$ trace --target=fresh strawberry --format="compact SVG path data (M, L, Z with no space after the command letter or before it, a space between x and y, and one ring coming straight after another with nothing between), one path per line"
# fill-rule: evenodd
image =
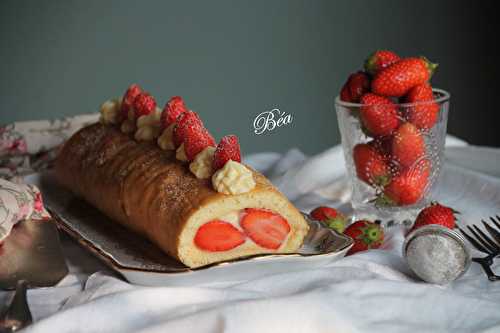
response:
M357 144L353 150L353 158L356 171L358 178L370 185L375 186L385 186L389 182L391 177L390 170L383 155L372 146L369 144Z
M347 102L351 102L352 99L351 98L349 89L348 84L348 82L347 81L341 89L340 96L340 100L343 101Z
M423 83L412 88L404 98L404 103L416 103L416 105L409 107L406 111L406 119L420 129L431 129L437 121L440 108L438 104L434 102L434 97L431 85L428 83Z
M350 236L354 240L354 244L348 252L347 255L350 255L361 251L365 251L369 249L374 249L378 248L382 245L384 238L384 233L381 227L377 224L365 220L361 220L355 222L347 227L343 234Z
M217 146L216 150L214 154L213 167L214 170L217 170L221 168L225 165L227 161L232 160L236 162L241 162L241 155L240 148L237 136L233 135L227 135L222 138Z
M389 163L391 159L392 143L393 136L384 136L382 137L378 137L367 143L370 147L374 148L383 158L387 163Z
M319 221L324 221L330 219L334 219L338 216L342 214L335 209L327 206L320 206L313 209L310 213L311 217Z
M286 219L285 219L280 215L265 209L261 209L247 208L240 222L241 226L247 235L257 244L262 247L269 249L278 249L286 238L290 231L290 227Z
M378 206L401 206L414 204L422 198L427 187L431 169L431 165L428 159L423 159L409 169L403 171L399 174L393 177L391 181L384 189L383 193L376 200Z
M187 111L178 116L176 124L174 130L173 140L176 147L180 146L184 141L186 137L191 135L195 132L199 131L202 128L204 128L202 121L196 113L192 111Z
M438 65L430 62L424 57L419 58L407 58L400 60L384 69L377 74L372 81L371 88L373 93L385 96L401 97L407 93L412 88L428 81Z
M184 148L187 159L190 161L194 160L197 154L209 146L215 146L215 141L206 128L202 127L198 127L198 131L194 131L190 133L185 137L184 142Z
M372 75L375 75L383 69L396 62L400 60L400 57L395 53L391 51L385 50L377 50L367 58L364 65L365 71Z
M399 120L397 112L397 106L388 98L376 95L372 93L367 93L361 97L360 102L362 105L360 109L360 116L362 124L371 135L378 136L384 136L389 135L399 126Z
M370 87L370 81L368 76L363 71L359 71L351 74L341 90L340 97L342 101L350 102L354 103L358 103L361 96L369 91Z
M162 129L164 129L176 122L177 118L183 113L187 111L187 109L183 100L181 96L174 96L166 103L161 116L161 123Z
M138 118L144 115L148 115L155 111L157 105L155 100L153 96L146 92L142 92L134 99L134 103L133 104L135 112L135 116Z
M128 88L125 93L122 100L120 117L122 121L128 118L128 113L130 109L133 105L135 99L138 95L142 93L142 90L139 85L135 84L131 84Z
M404 168L412 166L414 163L425 155L425 142L423 137L417 128L412 123L403 123L394 133L392 143L392 159Z
M213 220L202 225L197 231L194 240L195 245L200 249L213 252L223 251L227 251L237 247L245 242L245 234L229 223L219 220Z
M331 228L335 230L341 234L345 229L346 219L344 215L333 208L325 206L319 206L310 212L311 217L316 220L321 221L328 225Z
M426 225L434 224L441 225L448 228L453 229L455 226L455 218L454 214L456 213L453 209L434 202L429 206L420 211L417 217L414 225L412 229L413 230Z

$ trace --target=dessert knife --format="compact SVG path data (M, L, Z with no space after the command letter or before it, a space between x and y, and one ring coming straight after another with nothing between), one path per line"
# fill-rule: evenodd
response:
M0 317L0 333L16 331L31 323L32 319L26 298L26 288L48 287L56 284L69 272L61 250L58 231L53 221L40 221L26 220L19 223L13 228L11 233L0 247L0 289L9 290L16 290L14 297L10 305Z

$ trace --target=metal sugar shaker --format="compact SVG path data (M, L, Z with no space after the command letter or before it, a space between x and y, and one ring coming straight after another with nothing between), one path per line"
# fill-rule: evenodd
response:
M403 245L403 255L409 267L418 277L427 282L435 284L444 285L456 280L464 274L470 266L471 260L470 252L463 237L458 232L440 225L428 225L416 229L407 236Z

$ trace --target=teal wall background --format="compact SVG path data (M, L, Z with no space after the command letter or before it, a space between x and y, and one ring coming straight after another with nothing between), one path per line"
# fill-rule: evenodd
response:
M120 96L130 83L137 82L151 92L162 106L171 95L182 95L192 109L200 113L207 126L217 138L229 133L238 133L245 152L268 151L284 151L292 147L298 147L307 153L316 153L339 142L339 135L332 102L349 73L360 67L367 54L378 48L390 48L403 55L424 54L441 65L433 81L435 86L451 91L452 97L449 131L478 144L499 145L492 126L488 126L487 112L474 112L474 126L470 122L471 110L478 110L474 101L480 100L490 88L485 82L492 74L488 69L494 56L482 55L483 43L477 38L487 30L480 18L478 5L473 2L441 1L324 1L320 0L282 1L46 1L2 0L0 6L0 123L32 119L52 118L96 111L101 102L112 96ZM252 121L257 114L276 107L294 116L293 124L259 136L253 133ZM485 101L482 109L488 108L489 102Z

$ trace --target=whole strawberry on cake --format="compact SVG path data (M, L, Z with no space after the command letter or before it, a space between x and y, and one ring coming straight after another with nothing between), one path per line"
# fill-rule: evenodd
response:
M169 255L190 267L198 267L221 261L258 254L277 253L295 253L300 247L309 227L301 213L261 174L242 163L239 141L236 135L226 135L217 142L206 128L198 114L188 108L180 96L171 97L161 109L152 95L145 91L138 84L133 84L126 91L122 99L110 99L101 105L101 121L86 127L74 134L63 146L56 161L56 176L60 183L107 215L110 219L149 239Z

